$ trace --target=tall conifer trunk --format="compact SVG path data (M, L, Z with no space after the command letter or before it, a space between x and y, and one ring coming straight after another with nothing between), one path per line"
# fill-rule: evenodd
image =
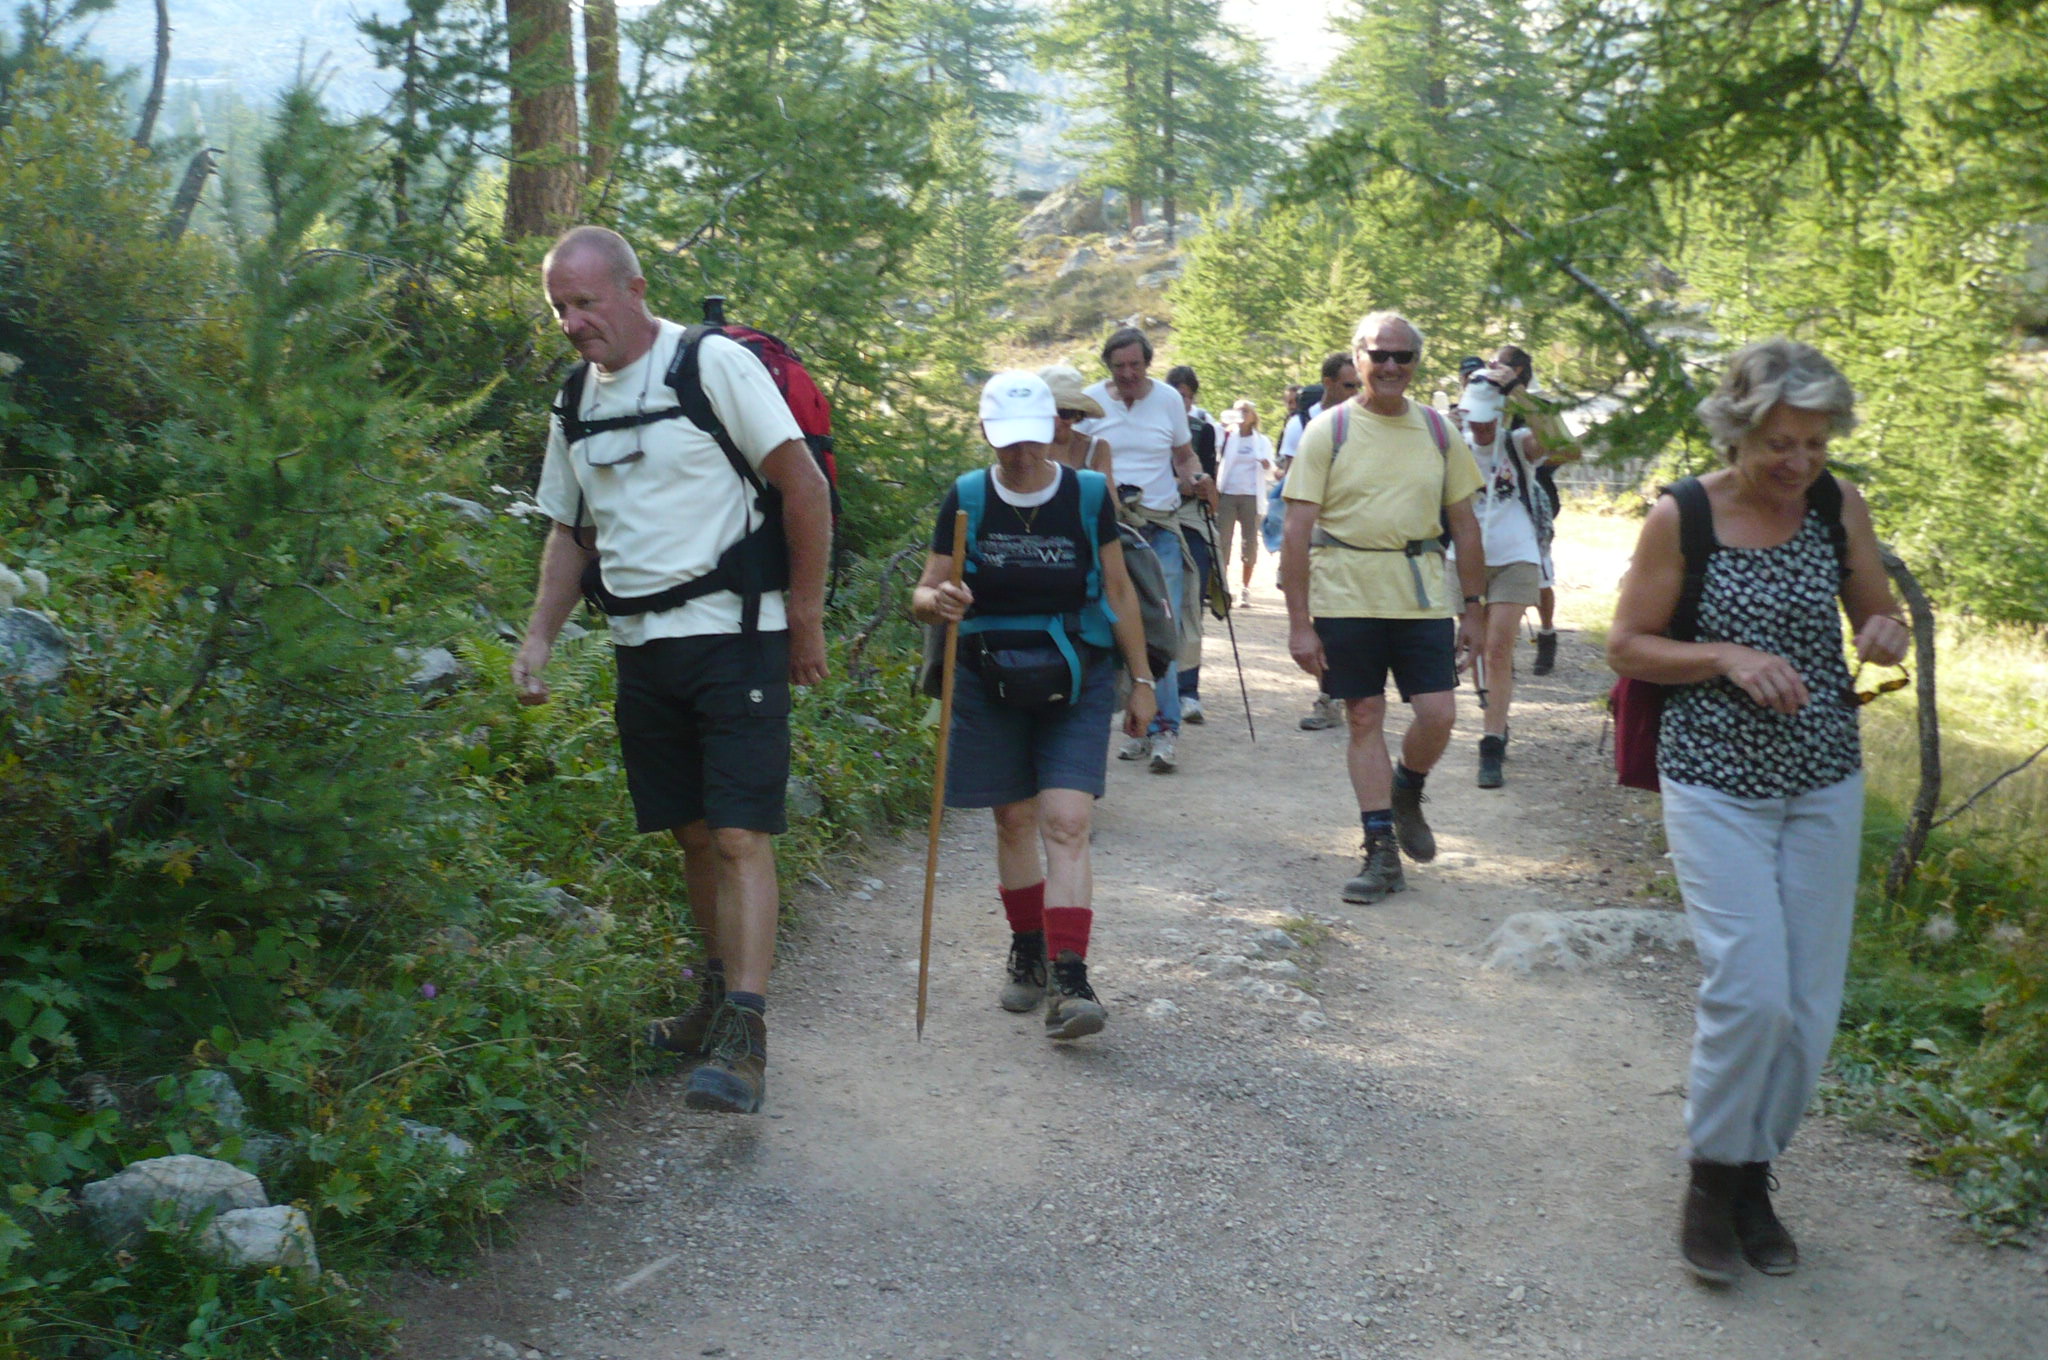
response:
M505 0L509 53L511 156L507 186L505 233L507 240L555 233L576 221L580 211L580 138L569 0Z
M620 107L619 32L616 0L585 0L583 15L585 62L585 105L587 149L585 184L600 185L609 171L617 142Z

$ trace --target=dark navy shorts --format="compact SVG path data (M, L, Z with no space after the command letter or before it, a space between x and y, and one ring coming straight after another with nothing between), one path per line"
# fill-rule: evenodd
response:
M1313 620L1324 647L1326 666L1321 689L1336 699L1353 699L1383 696L1387 676L1391 671L1403 703L1418 695L1457 689L1455 657L1456 627L1452 619L1386 619L1342 617Z
M763 631L750 638L735 633L659 639L634 647L615 647L618 678L615 717L638 831L645 833L668 831L702 820L712 829L729 828L775 833L786 831L785 794L790 765L788 633Z
M1081 688L1075 702L1034 710L1012 708L989 699L980 677L963 667L956 678L946 786L946 805L958 808L982 808L1026 801L1048 788L1075 789L1099 798L1105 791L1111 716L1115 708L1114 661L1104 650L1087 647Z

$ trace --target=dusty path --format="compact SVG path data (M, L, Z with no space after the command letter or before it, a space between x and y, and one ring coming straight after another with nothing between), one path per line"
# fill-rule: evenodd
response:
M1296 730L1309 687L1285 657L1283 615L1264 568L1261 589L1238 620L1260 741L1248 743L1222 639L1209 642L1210 723L1183 739L1181 774L1159 778L1117 762L1099 815L1094 973L1113 1020L1102 1036L1061 1048L992 1004L1007 939L992 889L992 838L986 815L953 815L944 847L930 1019L922 1045L911 1038L922 839L893 845L802 905L776 980L768 1114L744 1120L684 1112L675 1077L596 1115L598 1156L580 1203L543 1205L521 1216L518 1239L458 1283L419 1281L402 1293L403 1354L416 1360L893 1357L1581 1356L1615 1360L2038 1358L2048 1326L2043 1254L1985 1250L1959 1231L1947 1193L1910 1173L1907 1147L1816 1117L1783 1163L1781 1204L1805 1251L1800 1274L1712 1291L1693 1284L1673 1259L1680 1105L1693 964L1690 953L1650 955L1617 971L1522 978L1479 968L1474 947L1515 910L1637 901L1662 865L1649 847L1652 800L1615 790L1595 747L1598 656L1569 633L1557 676L1523 679L1506 790L1473 787L1473 729L1463 729L1429 791L1443 854L1385 906L1345 907L1335 889L1356 867L1358 829L1341 767L1342 733ZM1573 548L1568 515L1561 564L1568 588L1606 589L1618 564ZM1309 947L1261 957L1252 935L1286 925Z

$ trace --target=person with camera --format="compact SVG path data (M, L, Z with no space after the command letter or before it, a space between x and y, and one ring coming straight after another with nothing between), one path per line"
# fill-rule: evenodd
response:
M1151 676L1136 592L1128 576L1107 481L1099 473L1067 467L1051 458L1059 409L1050 387L1037 374L1019 370L996 374L984 387L980 406L983 434L996 451L996 464L958 477L941 508L924 569L912 595L912 612L921 622L959 625L961 674L955 686L945 798L948 807L992 808L997 837L998 894L1013 935L999 1005L1026 1013L1046 999L1045 1031L1053 1040L1073 1039L1101 1031L1108 1015L1089 983L1087 960L1092 918L1091 824L1094 801L1105 792L1110 720L1115 708L1115 658L1120 656L1134 681L1123 724L1127 735L1141 736L1156 713L1158 688ZM956 514L968 511L967 542L954 542ZM965 554L962 585L950 581L954 554Z
M1509 395L1522 385L1527 353L1512 345L1500 348L1493 363L1465 369L1466 383L1456 411L1483 481L1474 501L1486 562L1485 625L1478 670L1484 713L1478 752L1477 786L1488 790L1502 787L1514 682L1514 653L1524 614L1537 603L1544 583L1545 546L1549 537L1549 507L1534 473L1545 457L1528 427L1507 428L1503 415Z
M1147 376L1155 352L1149 339L1138 329L1126 326L1108 336L1100 355L1111 376L1086 390L1106 415L1077 425L1082 434L1109 442L1118 481L1116 490L1123 507L1158 556L1173 611L1201 608L1192 582L1192 558L1182 532L1181 509L1183 495L1193 495L1213 507L1216 494L1213 478L1202 470L1193 447L1187 403L1180 392ZM1147 731L1132 736L1119 753L1120 760L1148 760L1152 773L1169 774L1177 769L1177 742L1181 721L1178 667L1174 666L1158 681L1158 711Z

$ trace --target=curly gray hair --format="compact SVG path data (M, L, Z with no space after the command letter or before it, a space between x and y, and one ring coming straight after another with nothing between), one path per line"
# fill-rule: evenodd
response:
M1782 336L1748 345L1735 354L1718 389L1698 406L1697 413L1713 441L1732 461L1736 445L1767 418L1770 411L1781 402L1794 408L1827 413L1835 433L1848 433L1859 421L1854 411L1856 395L1845 376L1817 348Z

